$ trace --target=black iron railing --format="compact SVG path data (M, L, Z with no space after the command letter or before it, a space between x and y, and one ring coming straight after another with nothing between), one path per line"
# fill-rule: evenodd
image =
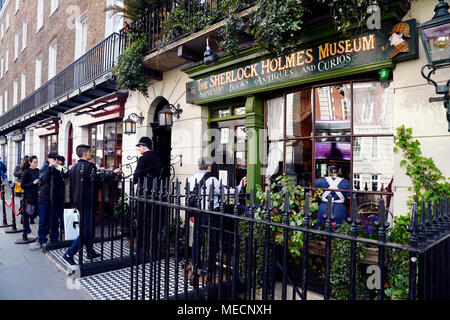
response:
M334 241L343 241L351 244L350 254L348 299L356 299L358 273L362 272L357 258L359 254L357 243L377 248L377 262L373 263L378 272L378 287L371 293L380 300L386 298L384 285L393 270L388 270L386 263L388 251L403 252L409 257L405 262L409 267L407 297L412 300L421 299L448 299L450 295L449 283L450 275L450 214L447 199L421 204L421 211L428 213L423 215L419 224L416 203L411 213L409 246L387 241L388 233L384 200L380 200L378 219L377 240L357 237L358 217L356 202L351 211L349 234L335 233L332 227L333 218L331 200L326 214L325 231L311 228L311 212L306 206L303 213L304 223L302 227L288 225L289 208L283 212L283 222L273 223L273 209L267 206L262 220L254 217L256 206L253 196L226 193L221 185L219 194L213 194L213 187L208 195L205 188L198 188L197 195L191 195L188 183L183 194L179 181L174 182L145 179L138 184L142 186L135 195L133 187L129 191L132 211L130 239L135 245L130 247L131 265L130 299L259 299L274 299L307 299L307 294L311 288L309 279L312 269L307 263L313 239L319 237L324 240L324 258L325 262L321 292L325 300L332 299L331 263L334 258L331 248ZM295 275L289 269L289 243L295 231L303 235L301 268ZM282 229L284 241L281 245L274 241L273 227ZM190 197L194 198L195 207L188 207L181 202L191 203ZM218 197L219 208L215 205L214 197ZM289 195L285 194L285 203L289 203ZM249 209L245 212L243 204L247 204ZM300 279L293 287L293 279ZM288 286L293 294L288 295ZM271 199L268 191L266 199ZM307 204L309 195L305 194ZM194 223L189 222L193 218Z
M178 0L157 8L147 10L143 13L141 18L129 24L131 29L136 28L145 33L147 42L149 46L149 53L157 51L160 48L171 43L175 42L226 18L226 10L224 1L218 0ZM240 10L244 10L254 4L254 0L247 0L240 3ZM120 31L121 36L125 38L127 43L130 41L127 35L127 29L125 28ZM177 24L176 28L173 23ZM173 22L171 19L172 14Z
M123 51L123 41L118 33L114 33L98 44L55 76L0 117L0 126L7 124L32 111L37 111L42 107L56 100L111 71L115 61L120 53Z
M321 293L325 300L334 298L333 291L335 284L330 280L337 275L332 267L336 254L331 248L338 243L346 243L349 247L347 252L348 274L344 296L352 300L358 298L358 289L364 284L370 292L369 298L386 299L385 284L398 270L388 269L390 258L402 259L408 274L402 274L406 282L405 298L412 300L450 299L450 216L449 199L438 199L433 202L413 204L409 226L403 233L409 233L409 244L390 242L391 234L386 221L387 211L382 198L379 203L377 219L376 240L358 236L360 221L356 201L352 202L347 233L334 232L332 200L329 195L324 229L313 228L312 221L316 218L307 205L298 214L304 221L300 226L289 224L290 206L289 193L284 194L284 208L277 212L269 205L256 204L253 193L247 194L222 186L190 186L187 180L183 192L180 182L146 177L135 182L106 172L88 172L82 167L81 190L83 197L81 209L79 248L74 258L83 276L127 267L130 271L130 299L242 299L246 300L307 299L311 291ZM299 246L301 256L293 266L289 245L300 233L304 244ZM324 262L318 281L308 258L321 256ZM58 242L47 245L47 250L66 250L72 243L61 236ZM368 264L376 274L375 283L360 282ZM362 262L360 257L362 248L376 250L369 262ZM90 242L100 257L94 258L85 247L90 248ZM266 194L266 203L271 203L269 189ZM309 204L309 193L304 193L305 203ZM282 241L276 241L275 234L282 237ZM7 224L4 207L3 212L4 224ZM316 251L320 242L322 252Z

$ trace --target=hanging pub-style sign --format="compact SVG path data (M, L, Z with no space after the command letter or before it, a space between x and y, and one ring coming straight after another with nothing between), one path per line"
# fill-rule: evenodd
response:
M316 46L306 47L287 56L262 60L249 65L226 71L186 83L186 99L188 103L192 103L222 98L229 98L245 94L259 92L267 90L271 87L275 89L298 84L300 79L305 82L314 80L315 76L329 75L329 77L347 75L341 71L358 72L374 70L384 67L383 62L391 63L418 58L418 39L417 24L415 18L382 29L378 29L346 39L329 41Z
M23 131L19 130L18 131L14 131L10 137L10 140L15 142L24 141L25 139L25 133Z

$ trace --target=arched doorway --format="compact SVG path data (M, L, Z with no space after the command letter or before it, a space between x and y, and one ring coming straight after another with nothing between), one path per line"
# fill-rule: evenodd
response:
M153 123L151 124L152 130L153 150L157 153L161 160L163 169L162 167L161 177L165 178L170 176L171 150L171 127L160 127L158 120L158 113L164 106L168 104L168 101L162 97L158 97L152 104L152 108L154 105Z

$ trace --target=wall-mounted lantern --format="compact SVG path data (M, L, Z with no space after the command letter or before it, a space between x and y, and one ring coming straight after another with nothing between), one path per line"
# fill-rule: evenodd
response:
M142 124L144 119L142 112L141 111L140 116L135 113L131 113L128 117L124 122L124 133L128 135L135 134L136 132L136 123L133 119L132 121L132 117L135 117L139 123L140 124Z

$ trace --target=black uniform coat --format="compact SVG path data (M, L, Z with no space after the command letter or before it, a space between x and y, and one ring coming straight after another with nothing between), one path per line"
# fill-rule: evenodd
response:
M21 181L21 187L23 188L24 192L24 197L28 204L35 205L39 204L38 203L38 184L33 184L33 181L39 178L39 169L33 169L29 168L22 172Z
M155 152L151 151L146 151L138 160L136 169L133 175L134 184L138 183L139 178L141 178L143 184L143 178L148 175L159 178L161 172L162 166L161 161L159 157Z

